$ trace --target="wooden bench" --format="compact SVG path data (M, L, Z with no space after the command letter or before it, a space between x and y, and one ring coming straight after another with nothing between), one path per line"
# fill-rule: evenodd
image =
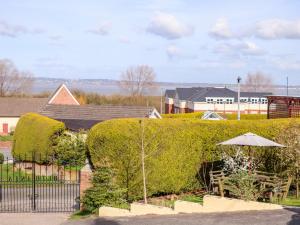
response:
M213 193L219 193L223 198L224 196L224 180L226 179L226 175L223 170L219 170L217 171L211 171L209 172L210 178L210 182L212 186L213 190Z

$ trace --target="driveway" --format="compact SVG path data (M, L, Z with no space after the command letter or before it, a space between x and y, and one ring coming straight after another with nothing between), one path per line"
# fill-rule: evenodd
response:
M48 214L40 213L0 213L0 225L59 225L66 221L69 217L69 214L57 213L46 213Z
M300 225L300 209L295 209L289 208L291 209L268 211L247 212L229 213L221 213L199 214L184 214L169 216L144 216L128 218L108 219L89 219L74 221L68 221L63 223L63 225L241 225L239 224L246 225Z

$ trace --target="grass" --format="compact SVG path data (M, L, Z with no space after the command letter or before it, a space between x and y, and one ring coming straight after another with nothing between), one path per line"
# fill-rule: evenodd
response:
M178 200L186 201L196 203L203 204L203 196L192 194L183 194L178 196L177 195L177 199L170 199L161 197L155 198L150 198L148 201L149 204L153 204L155 205L167 207L172 208L174 208L175 201Z
M7 136L0 136L0 142L8 141L12 141L13 140L13 136L9 135Z
M279 202L279 204L286 206L293 206L300 207L300 198L297 199L297 198L291 196L287 197L284 201Z
M203 196L195 195L191 194L193 195L185 195L180 198L180 200L185 201L192 202L196 203L203 204Z
M95 215L95 214L89 211L84 210L82 211L77 211L70 216L70 219L73 220L77 220L87 218L92 216Z
M14 168L12 164L3 164L1 165L0 166L0 179L5 182L8 181L9 185L13 183L16 183L23 184L18 187L21 187L27 184L30 185L32 184L33 178L31 173L27 173L18 168ZM35 184L37 185L41 185L46 183L49 184L61 184L64 182L60 180L59 179L58 181L56 176L40 176L36 173L35 180ZM2 186L5 185L4 183Z

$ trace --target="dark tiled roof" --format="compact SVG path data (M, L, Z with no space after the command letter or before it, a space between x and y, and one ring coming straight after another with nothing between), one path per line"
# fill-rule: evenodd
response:
M237 97L237 93L227 88L219 88L207 87L209 88L204 88L201 90L197 92L188 99L189 100L195 102L204 102L206 99L206 97L230 97L235 98Z
M166 90L165 92L165 96L170 98L174 98L175 97L176 91L174 90Z
M101 121L118 118L141 118L148 117L152 113L154 109L153 107L135 106L120 106L98 105L47 105L41 110L40 114L54 119L63 120L74 120L97 121Z
M186 100L192 96L196 92L204 88L198 87L193 87L191 88L176 88L176 92L178 96L179 100Z
M207 97L225 97L234 98L234 101L237 101L237 92L227 88L203 87L194 87L192 88L176 88L176 92L180 100L186 100L196 102L205 102ZM271 94L272 93L264 92L241 92L241 97L264 97Z
M42 107L47 103L48 99L49 98L29 98L5 97L1 97L0 100L0 116L3 117L19 117L26 113L33 112L39 112Z
M241 97L265 97L273 94L269 92L241 92Z

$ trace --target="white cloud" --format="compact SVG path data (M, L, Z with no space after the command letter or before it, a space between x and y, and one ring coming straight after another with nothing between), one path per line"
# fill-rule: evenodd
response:
M194 31L194 28L178 20L174 15L166 13L158 12L152 19L147 29L148 32L161 36L167 39L176 39L192 35Z
M62 36L57 34L55 35L51 35L50 34L49 39L53 41L58 41L62 40Z
M238 60L227 62L222 61L224 60L203 60L196 66L202 69L209 68L226 68L237 69L242 68L246 66L246 63L244 61Z
M101 25L100 24L97 28L88 30L87 32L98 35L102 35L103 36L108 35L111 29L111 23L107 21L105 23L104 21Z
M271 20L266 20L258 22L256 25L256 36L260 38L267 39L300 39L300 20L291 21L287 20L275 19L269 19Z
M254 43L252 42L247 41L245 42L244 42L240 44L236 45L236 48L241 51L244 55L261 55L265 54L265 51L263 50Z
M167 47L166 51L169 58L172 59L181 55L181 51L178 47L174 45L171 45Z
M130 41L129 37L125 36L120 36L119 39L120 42L126 44L127 44L131 43L131 39Z
M209 34L213 37L217 39L229 39L233 37L233 34L229 26L228 22L226 18L219 18L216 23L210 31Z
M257 56L265 54L265 51L259 47L254 43L253 42L245 41L246 42L230 43L222 43L216 46L214 50L215 53L225 54L230 55L234 55L241 54L246 56L248 55Z
M272 63L280 69L287 70L300 70L300 60L273 60Z
M210 31L209 35L217 39L241 39L247 37L255 37L263 39L300 39L300 20L296 20L292 21L293 20L272 19L260 21L253 25L245 25L236 30L232 30L226 18L221 18L217 20L217 21Z
M22 34L40 34L45 32L43 29L39 28L30 29L24 26L20 25L16 25L10 24L5 21L0 21L0 35L14 38Z

